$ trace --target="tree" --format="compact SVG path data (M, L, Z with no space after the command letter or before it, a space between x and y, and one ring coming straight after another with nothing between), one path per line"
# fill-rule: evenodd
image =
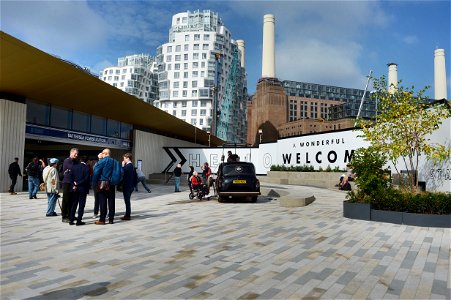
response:
M388 159L392 162L399 176L401 176L400 172L396 166L396 162L401 159L408 174L411 192L416 192L418 189L418 176L413 176L418 169L420 155L424 155L435 163L445 160L451 155L451 150L440 144L431 144L427 136L440 126L443 120L451 116L451 111L448 103L432 105L424 95L428 88L428 86L416 93L413 86L410 88L405 88L399 85L392 92L388 92L387 83L383 75L381 78L374 81L375 93L372 94L372 98L376 98L379 108L379 112L375 121L371 121L359 120L358 124L362 129L364 138L370 142L374 148L387 155Z

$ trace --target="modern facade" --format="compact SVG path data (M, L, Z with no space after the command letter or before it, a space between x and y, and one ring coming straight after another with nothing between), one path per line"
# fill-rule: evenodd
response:
M305 118L335 120L343 118L356 118L358 113L364 90L351 88L338 87L334 86L294 81L284 80L283 85L286 93L289 98L294 97L299 97L305 99L302 101L309 103L308 107L309 111L304 110L304 114L299 110L302 108L298 105L298 119ZM376 112L376 104L367 90L363 104L360 117L365 118L371 118L375 116ZM293 121L296 113L291 107L289 115L294 116L288 120Z
M158 78L156 61L154 57L146 54L137 54L118 58L118 65L114 67L105 68L101 73L99 77L102 80L120 89L125 92L151 104L158 98Z
M244 60L244 41L236 41L232 39L232 34L224 25L218 14L209 10L197 11L192 12L188 11L174 15L172 19L172 25L169 31L169 41L157 48L158 79L159 87L159 98L155 103L156 107L201 129L208 131L222 139L231 142L240 142L245 140L246 132L241 129L246 125L246 110L247 88Z

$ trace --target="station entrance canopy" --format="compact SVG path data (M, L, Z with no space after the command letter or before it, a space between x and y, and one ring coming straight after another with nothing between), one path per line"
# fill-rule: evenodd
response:
M209 137L209 134L153 106L102 81L74 64L48 54L21 41L4 32L0 31L0 98L30 99L55 105L131 124L135 127L150 131L154 133L178 139L207 145L210 137L210 144L214 146L221 145L223 141L214 136Z

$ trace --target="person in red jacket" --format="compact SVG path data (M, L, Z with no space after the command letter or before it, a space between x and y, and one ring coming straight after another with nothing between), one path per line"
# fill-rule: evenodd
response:
M202 182L196 171L194 171L193 174L190 179L193 190L198 190L200 187L202 183Z

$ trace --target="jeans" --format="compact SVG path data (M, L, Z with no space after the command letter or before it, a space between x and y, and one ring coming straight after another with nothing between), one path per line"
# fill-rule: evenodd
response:
M124 217L130 217L131 213L131 196L133 191L133 187L128 187L130 188L124 188L123 193L125 205L126 211Z
M12 193L14 192L14 190L17 180L17 175L15 176L10 176L12 182L10 188L9 187L9 192Z
M73 194L70 190L71 190L71 184L69 183L62 183L63 191L62 208L61 206L62 214L62 218L65 219L69 219L70 212L71 210L72 204L73 198L72 200Z
M146 190L148 192L150 192L150 188L147 186L145 180L146 182L146 178L144 177L139 177L138 180L138 182L135 188L135 191L138 191L138 183L141 182L143 186Z
M30 199L36 196L37 193L39 189L40 181L38 177L29 176L28 179L28 185L29 197Z
M82 221L82 220L86 203L87 194L83 192L74 192L72 196L73 202L72 200L72 205L69 217L71 223L75 220L75 214L77 210L77 205L78 207L77 223L83 222Z
M115 192L116 186L112 185L110 185L110 189L107 191L98 191L98 195L100 207L100 214L99 221L105 222L107 211L108 209L109 221L113 222L115 214Z
M99 202L99 198L98 193L100 193L96 190L95 186L93 189L94 189L94 215L98 215L99 213L99 206L100 208Z
M53 214L55 210L56 202L58 198L56 193L47 193L48 200L48 204L47 215L51 215Z
M175 192L180 192L180 177L175 177Z

